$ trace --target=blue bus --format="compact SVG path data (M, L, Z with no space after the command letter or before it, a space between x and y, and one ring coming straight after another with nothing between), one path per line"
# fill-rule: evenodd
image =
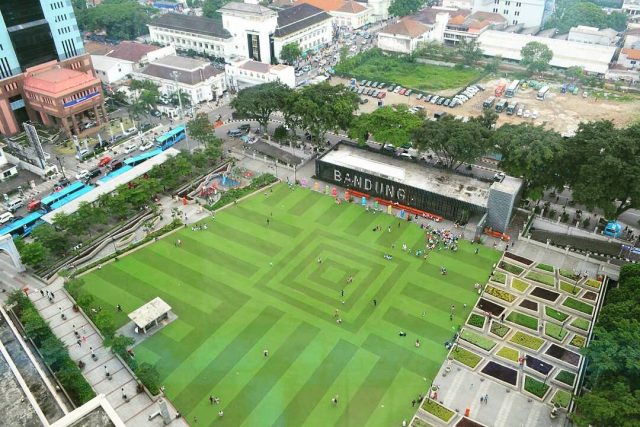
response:
M56 203L70 195L83 189L88 186L80 181L76 181L56 192L52 193L41 200L41 205L47 212L52 210L51 206Z
M97 184L100 185L105 184L105 183L130 170L133 169L133 166L127 165L124 166L106 175L97 181Z
M34 227L44 221L42 219L43 213L42 211L37 211L30 214L19 220L15 221L0 229L0 237L6 234L10 234L14 237L25 236L29 235Z
M174 145L181 140L186 139L186 130L184 125L180 125L167 132L160 136L155 138L156 147L157 147L164 151Z
M163 149L159 148L151 150L138 156L128 158L123 161L126 166L135 166L161 153Z
M50 211L57 209L78 198L94 189L94 186L88 185L80 190L70 194L56 202L50 205Z

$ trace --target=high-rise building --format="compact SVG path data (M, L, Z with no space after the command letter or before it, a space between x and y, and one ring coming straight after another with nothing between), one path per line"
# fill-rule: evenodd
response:
M89 56L85 52L73 9L71 0L0 0L0 134L11 135L21 131L21 122L29 120L63 128L69 133L80 134L85 127L85 123L92 120L100 124L106 120L101 89Z

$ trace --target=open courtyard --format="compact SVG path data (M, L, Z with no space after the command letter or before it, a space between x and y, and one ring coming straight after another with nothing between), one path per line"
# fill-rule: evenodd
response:
M476 255L474 246L461 239L457 253L446 249L430 251L426 259L414 252L425 247L425 232L417 225L352 204L337 204L332 197L282 184L233 206L200 223L208 227L195 231L188 227L84 276L85 288L103 308L122 304L123 312L116 314L118 328L128 323L127 314L158 296L170 304L177 319L134 348L136 359L156 364L166 394L189 423L201 425L253 426L392 426L410 420L416 409L410 402L426 392L448 352L444 345L468 316L478 297L474 283L485 283L501 253L482 246ZM220 397L220 404L211 404L209 396ZM449 274L439 273L443 265Z

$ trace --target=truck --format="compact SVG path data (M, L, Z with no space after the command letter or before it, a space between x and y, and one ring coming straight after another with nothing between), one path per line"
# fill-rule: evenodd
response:
M496 87L495 91L495 95L496 97L500 97L503 96L504 93L506 88L506 83L501 83Z
M513 103L509 105L508 105L506 109L506 114L509 115L513 115L517 109L518 105L517 103Z
M483 103L483 108L490 108L494 105L496 98L493 96L488 97Z
M495 111L498 113L500 113L507 108L509 104L508 103L506 100L502 100L498 102L495 107Z

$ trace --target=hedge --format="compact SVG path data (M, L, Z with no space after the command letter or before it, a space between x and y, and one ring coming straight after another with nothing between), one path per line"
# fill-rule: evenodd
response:
M563 312L554 309L554 308L547 306L545 306L545 313L550 317L557 320L562 322L566 320L569 316L569 315Z
M561 370L555 377L556 380L570 386L573 386L574 382L575 382L576 374L565 370Z
M460 346L456 346L456 348L451 351L451 357L456 360L473 369L477 366L482 359L482 357Z
M591 305L581 301L575 299L568 296L562 304L562 305L573 309L590 315L593 314L594 307Z
M536 318L519 312L513 311L507 316L506 320L510 321L524 327L537 331L538 327L538 319Z
M513 288L521 292L525 292L529 286L529 284L517 278L513 278L511 284L512 288Z
M211 205L206 205L205 208L209 210L216 210L222 208L222 207L237 201L237 200L279 180L275 176L266 173L252 179L250 185L240 188L234 188L222 193L221 198L215 203Z
M494 341L476 333L466 329L460 334L460 338L464 340L485 350L489 351L497 344Z
M467 324L480 328L483 328L485 320L485 316L479 315L475 313L471 313L471 314L468 320L467 319Z
M534 378L527 375L525 378L524 389L534 395L540 398L543 398L550 387L550 386Z
M536 268L553 273L554 271L554 267L550 265L542 263L540 263L536 265Z
M425 399L425 400L422 406L422 409L429 413L446 422L449 422L455 413L434 401L430 399Z
M78 366L70 357L64 345L53 333L48 325L42 318L29 298L21 291L17 290L9 296L8 302L16 304L13 310L24 327L25 333L34 343L42 355L44 361L54 373L56 377L76 406L82 405L95 397L95 393L82 374Z
M501 262L499 265L500 268L513 274L518 275L524 271L524 269L518 266L504 262Z
M565 338L568 333L568 331L562 327L556 324L547 322L545 325L545 334L560 341L561 341Z
M496 322L498 321L493 321L490 328L490 331L496 335L502 338L509 332L511 328L503 324Z
M532 271L527 274L526 277L527 278L546 285L550 286L554 286L555 284L555 279L554 277L547 274L535 272Z
M495 297L503 300L507 302L513 302L516 298L516 296L508 292L489 285L487 285L485 291L486 293Z
M510 341L512 342L537 351L544 343L543 339L530 335L520 331L518 331L511 337Z

